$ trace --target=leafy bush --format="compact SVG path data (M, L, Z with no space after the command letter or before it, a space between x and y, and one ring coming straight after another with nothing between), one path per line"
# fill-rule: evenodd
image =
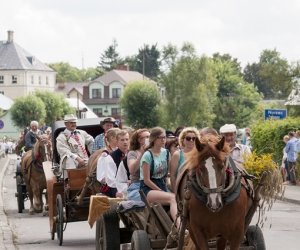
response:
M273 120L259 121L251 127L252 133L251 138L251 142L253 149L258 155L265 154L271 154L274 161L279 164L281 161L283 154L283 149L285 145L283 141L283 137L292 131L300 130L300 118L289 118L281 120Z

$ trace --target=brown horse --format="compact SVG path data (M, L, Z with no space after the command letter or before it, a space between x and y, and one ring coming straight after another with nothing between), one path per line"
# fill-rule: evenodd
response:
M240 173L230 158L229 146L225 143L225 139L211 134L201 137L201 141L197 138L195 142L195 148L188 157L183 170L177 181L177 189L176 197L178 204L178 210L181 215L183 223L183 229L187 226L191 238L197 250L209 250L208 240L212 239L217 239L217 250L224 250L228 244L231 250L238 250L244 238L245 230L245 219L249 206L250 199L245 188L241 186Z
M23 157L21 163L21 168L24 180L25 180L27 190L30 201L29 213L32 214L35 212L39 213L43 211L43 205L44 205L42 197L43 191L46 187L46 181L44 171L42 165L43 162L52 160L52 146L50 138L46 135L40 135L42 136L37 136L37 140L32 150L27 151ZM47 209L47 195L46 198L46 202L45 209Z

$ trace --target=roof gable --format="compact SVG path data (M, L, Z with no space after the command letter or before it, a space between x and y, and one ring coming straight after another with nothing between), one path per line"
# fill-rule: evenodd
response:
M99 77L93 81L91 82L95 82L100 81L104 86L108 86L111 83L116 81L120 82L124 85L129 84L127 83L133 81L146 80L150 80L138 72L134 71L118 70L112 70Z
M40 61L34 56L25 50L20 46L17 44L13 42L7 42L1 41L0 44L0 70L30 70L49 71L53 71L52 69Z

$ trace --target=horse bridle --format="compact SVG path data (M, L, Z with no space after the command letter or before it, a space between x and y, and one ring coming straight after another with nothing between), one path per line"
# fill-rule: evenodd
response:
M49 152L48 148L48 144L49 144L48 140L44 140L46 141L42 141L44 148L46 157L46 161L50 161L51 159L51 152Z
M222 180L222 184L219 186L215 188L209 188L202 185L199 175L196 172L196 181L199 187L203 192L203 193L207 195L210 194L219 193L223 194L230 190L234 184L234 175L232 174L229 175L229 184L226 188L225 186L226 176L226 169L230 168L229 167L229 156L225 158L225 164L224 168L225 168L224 174ZM214 160L216 158L212 156L211 156Z

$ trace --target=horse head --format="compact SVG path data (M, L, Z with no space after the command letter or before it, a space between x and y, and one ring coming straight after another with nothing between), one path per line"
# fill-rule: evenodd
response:
M196 183L200 189L206 196L207 200L206 205L212 212L218 212L223 206L222 198L222 194L226 189L227 175L226 171L228 163L229 149L229 145L225 142L225 138L210 134L207 134L200 139L196 138L195 145L195 149L191 153L189 161L189 168L194 170L195 175L195 179Z
M53 154L52 147L51 139L49 135L43 134L44 135L39 135L35 138L37 138L37 141L34 147L34 152L35 156L37 159L41 159L41 162L47 161L51 161L52 159Z

